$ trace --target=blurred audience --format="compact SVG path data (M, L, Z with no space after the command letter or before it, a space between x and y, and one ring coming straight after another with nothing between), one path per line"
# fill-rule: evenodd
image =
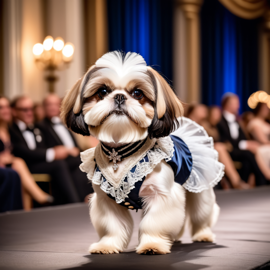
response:
M45 114L43 106L41 103L35 103L34 108L34 118L35 123L41 122L45 117Z
M55 94L50 94L44 99L43 104L45 116L44 120L37 125L40 129L44 137L45 142L46 146L50 148L62 146L63 156L62 158L66 163L73 180L79 195L81 201L85 201L84 200L86 196L93 192L92 187L87 178L86 174L82 172L79 168L81 162L80 155L80 150L76 141L73 135L63 124L59 116L60 114L61 99Z
M200 125L203 125L207 120L208 115L208 111L207 106L206 106L202 104L192 104L188 107L187 111L186 116Z
M215 143L219 141L219 135L216 125L220 122L221 118L221 112L220 107L216 106L210 106L208 112L208 120L209 128L208 126L207 131L209 135L209 136L213 137Z
M67 164L64 160L69 154L74 155L73 151L67 152L67 148L61 145L53 147L50 147L46 145L44 134L42 132L34 123L33 103L31 99L24 96L20 96L14 100L11 104L14 121L10 128L10 136L13 147L13 154L18 157L24 159L31 173L42 174L49 174L53 180L51 181L52 187L52 193L55 199L55 204L80 202L80 199L76 189Z
M255 141L247 139L237 119L238 114L240 106L239 100L238 96L232 93L226 93L222 99L222 117L220 121L217 126L219 133L220 137L220 141L225 143L228 145L227 150L228 148L231 158L235 161L240 162L242 167L240 175L245 182L248 182L250 175L254 173L255 177L256 185L258 186L266 184L266 179L259 168L256 160L254 155L255 155L259 147L259 143Z
M254 118L249 122L247 126L247 130L252 138L257 141L260 145L258 148L256 155L256 159L261 170L267 179L270 180L270 125L267 121L268 118L270 113L270 109L268 107L265 103L261 103L259 102L253 112L254 112Z
M32 198L41 204L52 202L53 198L48 194L42 191L36 183L33 178L26 164L22 158L15 157L11 154L12 146L9 133L8 126L11 122L12 117L9 102L6 98L0 96L0 139L1 143L4 147L3 151L1 151L0 160L0 167L5 168L11 168L16 171L19 175L21 180L22 186L22 194L23 206L25 210L30 210L32 203Z
M242 113L240 120L239 118L239 123L243 130L243 132L244 132L247 139L251 139L250 133L249 133L248 129L248 125L250 121L254 118L254 116L253 112L249 111Z
M251 136L257 141L261 144L270 145L270 124L265 120L269 117L270 110L267 105L267 104L259 102L253 112L254 113L254 117L250 120L247 126L247 129Z

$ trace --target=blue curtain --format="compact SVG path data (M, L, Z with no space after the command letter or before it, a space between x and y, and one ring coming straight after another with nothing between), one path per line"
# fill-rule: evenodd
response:
M201 42L202 64L202 103L209 105L220 105L222 95L227 92L233 92L239 96L241 103L241 112L249 109L247 102L248 97L254 92L258 90L258 43L259 19L253 20L245 20L234 15L229 11L217 0L205 0L201 12Z
M172 44L173 22L173 0L107 0L107 4L109 36L109 51L118 50L125 52L136 52L142 55L148 64L157 70L169 80L172 80Z

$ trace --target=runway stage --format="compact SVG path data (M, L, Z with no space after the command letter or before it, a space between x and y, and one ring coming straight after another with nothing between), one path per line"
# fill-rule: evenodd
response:
M84 204L67 205L59 207L49 207L27 213L21 212L16 212L0 215L0 269L23 269L27 270L34 269L67 269L71 270L94 269L115 269L119 270L144 269L181 269L185 270L210 269L216 270L223 269L253 269L270 261L270 187L244 191L217 191L217 201L221 208L221 214L218 222L214 229L217 236L217 243L191 243L189 235L185 233L181 243L174 244L170 255L137 255L133 250L137 242L137 235L140 213L132 212L135 223L135 228L129 250L121 254L105 255L91 255L87 253L90 243L99 240L90 222L88 212L88 207ZM268 270L269 264L257 269Z

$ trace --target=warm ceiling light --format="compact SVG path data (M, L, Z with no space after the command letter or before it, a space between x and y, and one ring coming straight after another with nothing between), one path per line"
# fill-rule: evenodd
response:
M33 48L33 54L36 56L38 56L42 54L43 50L43 45L40 43L38 43L34 45Z
M259 102L264 103L266 103L269 108L270 108L270 95L269 95L264 91L260 90L260 91L255 92L250 96L248 100L248 104L251 109L255 109L257 105Z
M260 91L259 95L258 93L258 98L259 102L266 103L268 100L269 99L269 95L265 92L264 91Z
M52 49L53 45L54 41L53 43L53 38L51 36L47 36L44 41L43 44L44 50L48 51Z
M257 102L259 102L259 94L263 91L258 91L254 93L253 93L251 97Z
M53 48L57 51L61 51L62 50L64 46L64 42L62 38L58 37L60 38L58 38L54 41Z
M255 101L251 96L248 100L248 105L251 109L255 109L257 105L257 101Z
M67 43L64 47L62 51L63 55L67 58L71 57L73 55L74 51L74 49L73 44L69 43Z

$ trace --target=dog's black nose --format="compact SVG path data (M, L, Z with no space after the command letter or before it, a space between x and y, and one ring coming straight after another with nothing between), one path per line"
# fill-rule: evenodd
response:
M123 94L118 94L113 98L115 99L115 103L118 105L120 105L124 103L126 98Z

